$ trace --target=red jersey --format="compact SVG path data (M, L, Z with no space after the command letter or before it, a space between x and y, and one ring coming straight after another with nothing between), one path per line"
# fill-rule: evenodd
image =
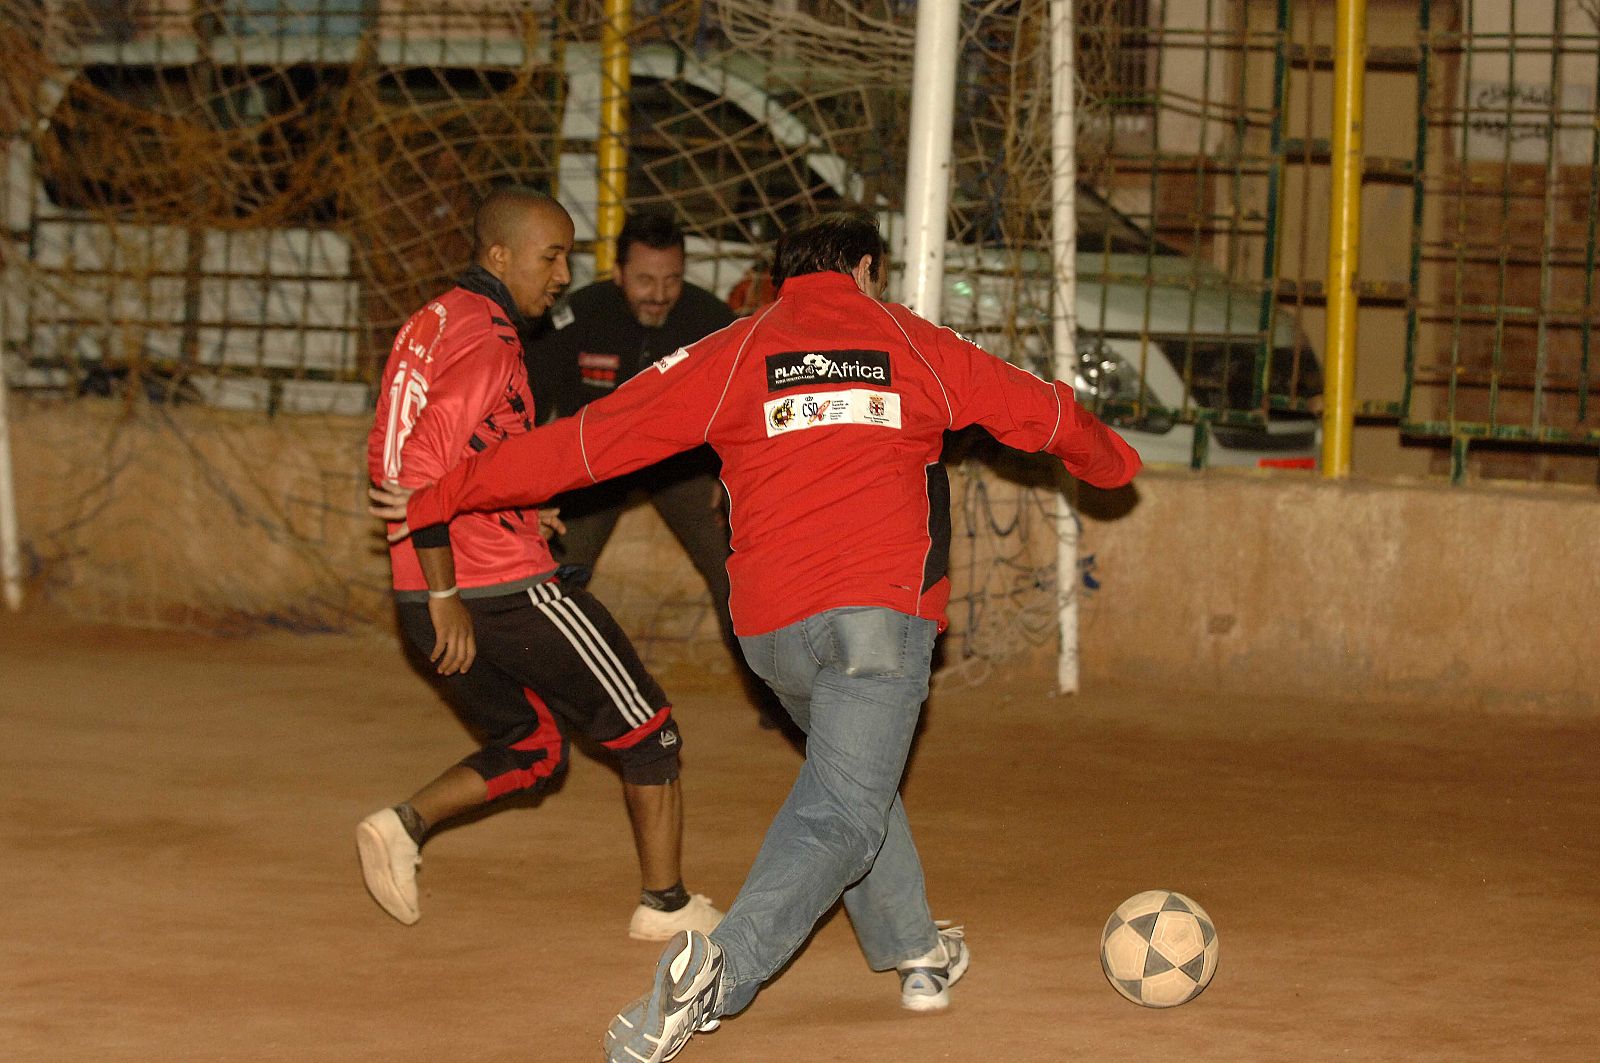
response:
M552 423L466 462L409 500L408 519L413 529L438 523L459 512L537 501L575 487L616 476L706 441L718 452L730 501L732 620L739 635L765 634L832 607L877 606L943 622L948 595L949 494L940 456L944 431L978 424L1008 446L1055 454L1079 478L1100 487L1122 486L1138 472L1141 460L1123 439L1077 404L1070 385L1040 380L903 308L863 296L847 274L807 274L786 281L775 304L665 358L574 417Z
M433 482L473 454L532 430L534 413L511 298L496 278L475 266L456 287L416 312L397 334L382 377L382 387L368 444L369 477L375 482L396 481L407 488ZM545 579L557 568L538 526L536 511L510 505L463 513L449 522L449 541L454 553L457 584L466 598L515 592ZM390 546L393 585L400 599L425 598L426 585L411 539Z

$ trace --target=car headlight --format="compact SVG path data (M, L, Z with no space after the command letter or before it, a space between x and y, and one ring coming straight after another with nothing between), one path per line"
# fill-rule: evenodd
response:
M1080 335L1077 343L1075 373L1072 385L1079 401L1092 408L1105 403L1131 403L1139 399L1140 383L1138 372L1099 336Z

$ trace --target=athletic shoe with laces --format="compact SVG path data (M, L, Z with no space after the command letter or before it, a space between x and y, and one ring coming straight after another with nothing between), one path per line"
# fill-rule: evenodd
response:
M412 925L420 918L416 873L421 861L418 845L410 838L394 808L386 808L363 819L357 827L358 850L365 883L370 893L385 911L403 924Z
M939 943L928 953L897 965L901 983L901 1003L904 1008L916 1011L928 1011L946 1009L950 1003L949 988L961 979L969 965L970 954L964 940L964 928L941 921L935 924L939 929Z
M706 895L693 894L685 906L675 911L663 911L651 908L641 903L633 912L628 931L630 937L638 940L667 941L680 931L693 930L709 935L721 921L723 913L712 905Z
M606 1034L604 1046L608 1063L664 1063L676 1056L694 1033L712 1031L720 1024L714 1013L719 1002L723 959L722 950L697 930L678 933L662 953L657 965L651 993L630 1004L612 1022Z

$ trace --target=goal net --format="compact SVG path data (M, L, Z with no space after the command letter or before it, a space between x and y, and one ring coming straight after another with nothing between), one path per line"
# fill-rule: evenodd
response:
M411 311L448 286L468 256L471 204L493 186L514 180L556 193L577 220L576 285L592 277L603 4L595 0L0 0L0 30L9 59L0 77L0 117L6 137L4 357L19 435L32 467L21 488L28 567L36 588L88 617L202 629L347 628L383 611L384 570L363 510L359 449L374 383L395 330ZM746 311L770 295L765 272L772 238L796 218L840 204L867 204L900 239L915 5L893 0L637 0L631 16L627 207L671 212L690 236L690 278ZM1036 372L1050 372L1050 56L1046 0L963 3L944 322ZM1076 589L1095 585L1092 556L1067 574L1055 572L1054 477L1027 462L998 457L983 439L956 440L954 655L973 669L1054 645L1057 579ZM1130 215L1104 188L1113 141L1151 116L1152 13L1146 0L1079 2L1080 251L1135 261L1125 289L1150 292L1149 276L1176 256L1154 222L1165 184ZM647 644L685 644L714 631L693 580L662 595L660 586L616 586L613 607ZM1082 395L1111 416L1152 407L1139 371L1152 354L1136 344L1116 358L1100 347L1066 353ZM1264 342L1257 327L1228 338L1242 360ZM1186 385L1162 400L1181 415L1200 394ZM1265 407L1246 369L1232 397Z

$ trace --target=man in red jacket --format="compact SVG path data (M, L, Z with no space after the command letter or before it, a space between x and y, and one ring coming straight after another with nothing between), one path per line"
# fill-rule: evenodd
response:
M616 755L638 850L643 889L628 930L632 937L665 941L682 929L711 930L721 916L706 897L687 893L680 878L682 807L678 778L681 738L666 697L607 610L588 591L561 583L540 525L559 526L550 515L513 505L464 514L390 546L398 618L409 641L436 664L444 692L485 744L404 802L371 814L358 825L357 837L364 878L371 894L390 915L408 925L420 917L415 877L426 832L451 817L513 792L545 790L567 767L568 733L577 729ZM372 482L414 486L435 480L469 456L532 430L535 414L518 333L526 318L545 312L568 279L567 258L574 237L571 219L556 201L525 188L504 188L490 194L475 215L476 261L455 287L414 314L397 335L388 361L367 453Z
M928 685L933 644L948 600L949 488L940 460L943 432L978 423L1011 447L1054 454L1078 477L1100 487L1125 485L1141 467L1133 448L1077 404L1068 384L1041 381L898 306L880 303L885 245L870 215L846 213L815 217L785 234L776 251L777 301L744 320L667 357L579 415L506 442L415 493L377 491L375 511L423 530L460 512L537 502L573 486L611 477L704 441L718 451L731 504L731 612L745 655L808 736L806 758L734 904L713 934L680 933L661 955L651 992L618 1015L607 1034L612 1063L658 1063L675 1055L691 1035L744 1008L797 949L841 893L867 960L875 970L899 969L903 1007L941 1009L970 959L961 931L934 924L898 787Z

